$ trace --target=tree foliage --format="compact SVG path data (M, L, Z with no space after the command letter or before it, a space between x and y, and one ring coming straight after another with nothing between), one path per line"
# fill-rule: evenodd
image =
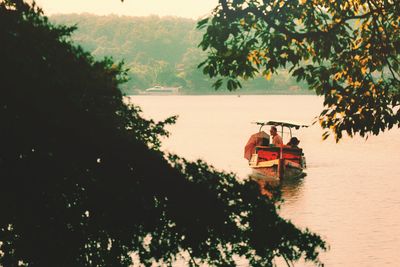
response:
M201 39L201 33L195 30L195 20L173 17L165 17L161 18L157 16L139 17L99 16L88 14L77 15L72 13L63 15L54 15L49 18L52 22L69 25L78 25L77 29L72 36L73 40L87 49L97 58L101 58L105 56L111 56L118 60L123 60L129 69L128 73L129 81L124 85L126 93L135 93L135 89L145 89L154 85L175 86L182 86L185 92L190 92L194 87L200 85L187 78L190 72L198 71L194 81L200 79L204 81L209 92L212 84L195 66L184 65L184 54L190 49L196 49L198 61L204 60L205 56L196 46Z
M227 89L234 90L241 86L236 77L253 78L258 73L268 77L280 68L288 68L293 76L299 81L306 81L311 89L324 97L325 108L319 116L319 121L322 127L331 129L335 134L335 139L339 140L344 132L351 136L357 133L364 136L370 133L377 134L400 123L400 71L399 67L400 37L400 2L395 0L341 0L337 1L323 0L219 0L219 3L210 17L199 22L198 27L207 29L199 46L210 52L208 58L201 65L210 77L220 76L227 77ZM223 80L219 79L214 86L221 86Z
M180 255L186 255L190 266L205 262L212 265L232 265L234 255L244 256L255 266L271 266L275 257L283 257L289 262L302 258L318 263L318 253L326 247L320 237L307 230L301 230L279 216L275 204L260 194L258 186L252 182L239 183L233 174L218 172L203 162L189 162L176 156L164 154L159 148L159 137L168 135L163 125L174 122L174 117L158 123L142 118L138 107L124 104L119 87L126 75L122 65L114 63L108 58L98 61L81 48L72 44L69 37L73 28L52 25L34 5L27 4L20 0L0 1L0 81L0 265L5 267L26 266L130 266L134 254L146 266L156 263L169 265Z
M155 16L141 17L99 16L88 14L60 14L49 17L51 22L68 25L77 25L78 29L71 36L74 41L90 52L94 57L99 59L105 56L111 56L117 60L123 60L128 70L128 82L122 86L122 90L128 94L134 94L141 90L157 85L172 86L182 86L181 92L187 94L205 94L230 93L225 90L218 92L212 89L212 85L215 80L205 76L201 70L197 68L198 63L206 59L206 53L197 47L203 32L195 29L196 21L177 17L159 17ZM279 75L268 80L261 76L243 83L244 90L240 94L250 93L265 94L286 94L290 93L311 94L304 84L297 84L295 79L289 75L286 71L282 71Z

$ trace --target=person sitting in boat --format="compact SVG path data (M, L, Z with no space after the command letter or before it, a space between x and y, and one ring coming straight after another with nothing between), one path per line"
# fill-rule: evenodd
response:
M283 144L282 137L278 134L277 129L275 126L271 126L270 133L272 137L272 144L275 146L279 146Z
M300 139L299 141L296 137L292 137L288 143L287 142L287 146L291 146L293 148L298 148L298 144L300 143Z

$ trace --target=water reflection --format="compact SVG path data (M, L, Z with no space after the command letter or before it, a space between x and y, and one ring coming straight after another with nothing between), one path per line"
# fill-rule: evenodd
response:
M281 192L281 195L284 200L295 200L299 198L302 194L304 183L304 177L306 177L306 173L303 173L303 175L299 177L295 177L291 178L283 179L282 180L278 186Z
M250 175L249 179L259 184L261 194L266 196L271 199L275 200L276 199L281 199L286 202L290 201L290 202L294 201L302 196L302 194L304 183L304 177L306 177L306 173L302 173L302 175L297 177L292 177L279 180L272 180L260 179L259 177Z

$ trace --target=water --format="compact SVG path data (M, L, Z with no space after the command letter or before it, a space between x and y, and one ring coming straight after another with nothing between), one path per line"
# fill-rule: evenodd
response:
M377 136L371 136L367 141L362 138L346 138L337 144L330 138L323 142L321 136L322 130L316 125L297 132L296 136L301 140L300 146L304 149L307 159L307 175L304 179L283 184L284 202L280 212L282 216L291 220L298 226L309 229L320 234L330 244L330 250L321 257L326 266L400 266L397 254L400 242L400 131L396 129ZM175 114L180 115L176 125L169 128L172 134L170 138L163 141L163 149L173 152L192 160L202 158L219 169L237 173L241 177L247 176L250 170L243 156L243 148L249 136L258 131L258 127L250 122L261 120L283 120L300 122L310 124L322 109L322 99L315 96L133 96L132 101L143 108L145 117L149 117L159 120Z

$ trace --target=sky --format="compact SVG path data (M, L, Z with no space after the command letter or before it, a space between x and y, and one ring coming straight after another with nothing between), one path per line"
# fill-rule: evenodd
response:
M105 15L112 14L132 16L146 16L150 15L167 16L174 16L197 19L205 16L210 13L217 4L219 0L124 0L124 3L119 0L36 0L37 5L43 9L46 15L50 15L62 13L91 13L99 15Z

